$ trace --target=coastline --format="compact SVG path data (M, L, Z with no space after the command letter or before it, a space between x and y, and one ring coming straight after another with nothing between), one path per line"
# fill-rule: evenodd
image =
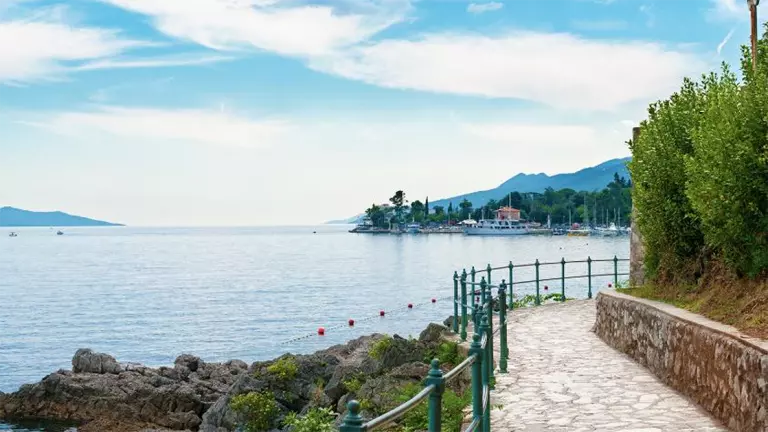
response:
M426 361L449 336L447 327L430 323L417 340L379 334L365 336L306 355L284 355L269 361L247 364L237 359L222 363L207 363L192 355L186 354L179 356L172 367L151 368L140 364L119 362L110 355L81 349L72 357L72 370L60 370L48 375L37 383L24 385L14 393L0 394L0 418L10 421L40 419L77 424L77 432L135 432L155 430L182 430L212 432L234 431L243 420L232 408L232 399L243 394L266 391L274 395L280 414L273 426L280 429L282 419L289 411L303 415L313 408L328 407L338 414L337 422L346 409L346 403L353 398L368 401L370 416L394 403L381 396L420 381L429 369ZM291 364L287 375L279 369Z

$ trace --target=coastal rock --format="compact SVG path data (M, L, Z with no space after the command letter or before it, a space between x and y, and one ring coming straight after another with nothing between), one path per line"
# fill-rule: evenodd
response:
M117 374L121 372L121 367L114 357L107 354L100 353L96 353L89 349L79 349L75 354L72 360L72 370L74 373Z
M426 343L435 343L441 340L446 332L448 331L448 327L434 323L430 323L425 330L422 331L419 337L419 341Z
M37 383L25 385L13 394L0 394L0 418L49 419L79 423L78 432L124 432L181 431L234 432L243 421L230 407L231 399L240 394L268 391L274 395L280 414L274 425L290 411L302 414L315 407L338 407L339 414L345 412L347 402L354 399L367 401L377 409L389 409L394 404L393 391L409 383L419 383L426 375L430 367L422 362L427 353L433 351L447 330L444 326L432 324L423 332L419 340L377 334L366 336L308 355L286 355L272 361L256 362L249 366L244 361L234 360L223 363L207 363L194 355L184 354L175 359L173 367L153 368L134 363L120 363L112 356L87 349L78 349L72 360L72 370L60 370L47 376ZM386 340L385 349L379 348L375 359L370 355L373 345Z
M0 417L53 419L86 423L81 432L135 431L146 429L197 430L202 421L202 414L214 404L246 370L237 363L225 364L208 364L183 356L177 359L177 369L165 368L155 369L137 365L121 366L112 356L80 348L72 359L73 371L59 371L44 378L39 383L23 386L15 393L0 396ZM96 420L95 426L88 426Z

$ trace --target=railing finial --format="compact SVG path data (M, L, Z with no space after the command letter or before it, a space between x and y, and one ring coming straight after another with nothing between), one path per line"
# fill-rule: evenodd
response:
M348 411L342 423L339 428L339 432L359 432L363 431L363 419L360 415L361 406L359 402L354 399L347 404Z

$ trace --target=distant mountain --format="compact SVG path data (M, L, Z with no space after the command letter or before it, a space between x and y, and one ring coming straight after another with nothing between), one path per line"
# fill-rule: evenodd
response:
M339 220L334 220L326 222L324 223L327 224L354 224L358 223L360 219L365 215L361 214L350 218Z
M629 179L629 173L626 165L632 159L629 157L610 160L593 167L583 169L573 173L559 174L551 176L542 173L536 174L518 174L493 189L469 193L435 201L430 201L430 208L437 206L447 207L451 202L456 206L465 199L469 200L475 208L485 205L491 199L499 199L512 192L543 192L546 188L551 187L556 190L570 188L579 191L588 191L601 190L612 181L615 173Z
M24 210L11 207L2 207L0 210L0 227L23 227L46 226L54 227L75 226L123 226L118 224L81 217L72 215L58 211L54 212L37 212Z

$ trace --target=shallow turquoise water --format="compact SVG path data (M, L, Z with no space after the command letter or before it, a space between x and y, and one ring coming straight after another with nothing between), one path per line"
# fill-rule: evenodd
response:
M526 236L511 238L452 235L405 235L401 236L349 234L346 226L275 228L68 228L62 237L49 228L15 229L20 235L12 239L0 231L0 391L11 392L60 368L69 368L72 355L78 348L87 347L114 355L120 361L139 362L154 366L171 364L180 353L192 353L212 362L237 358L249 362L272 358L285 352L306 353L374 332L417 336L429 321L441 321L453 312L451 302L442 298L452 295L452 271L464 267L527 262L567 259L628 257L628 238L581 238ZM569 282L566 295L579 298L586 295L586 280ZM532 279L532 268L515 270L515 280ZM586 273L585 264L568 265L568 273ZM612 263L596 265L593 273L612 272ZM559 266L542 269L542 277L559 275ZM611 278L601 278L594 282L595 290L606 285ZM517 293L533 292L533 286L515 287ZM328 330L323 338L314 334L320 325ZM345 325L351 317L358 321L354 329ZM384 320L378 317L379 309L388 311ZM304 335L310 336L290 343L285 342ZM407 303L418 305L409 312ZM495 277L508 277L504 270ZM432 305L431 298L441 299Z

